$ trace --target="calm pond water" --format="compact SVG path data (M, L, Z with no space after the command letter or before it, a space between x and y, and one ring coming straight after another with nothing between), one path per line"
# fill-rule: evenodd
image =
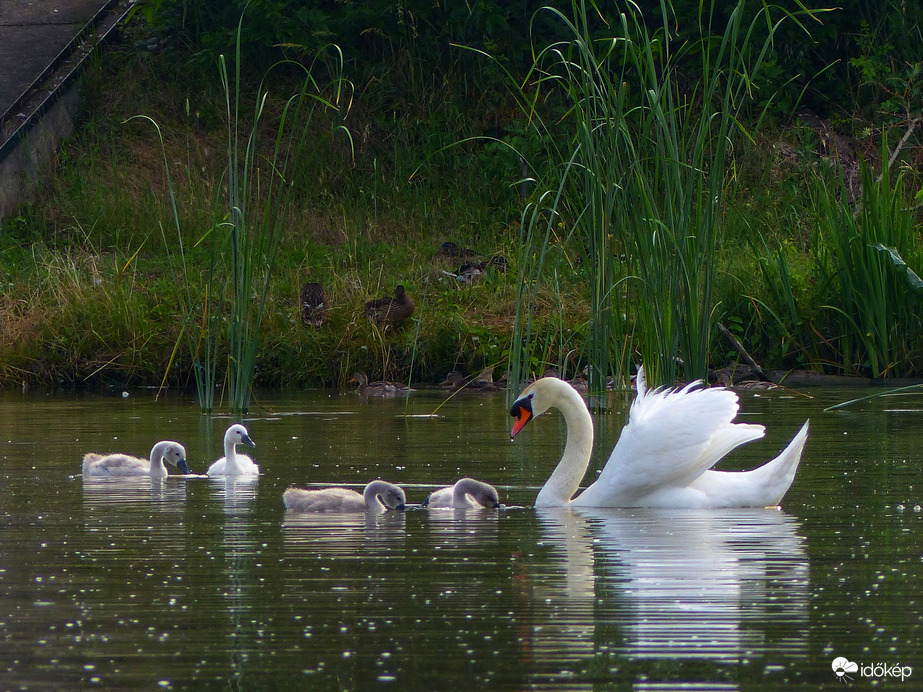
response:
M534 497L561 454L563 427L557 414L540 418L511 444L504 396L459 396L440 407L442 392L418 392L406 400L359 400L355 394L323 391L261 394L259 408L245 421L257 446L251 453L264 471L258 480L239 482L202 478L83 480L79 459L85 451L123 451L143 455L162 437L184 442L192 471L202 473L219 455L228 417L202 417L192 399L173 397L155 403L152 391L113 396L0 392L0 486L0 689L98 688L505 689L666 689L834 688L842 683L830 666L840 655L859 664L852 685L880 683L918 689L923 678L921 564L923 481L923 396L880 399L825 414L823 407L867 392L826 389L800 396L789 392L742 393L742 419L767 424L767 437L736 452L723 468L747 468L774 457L808 417L813 427L798 476L780 511L534 510ZM288 485L345 484L358 488L377 476L404 485L409 502L420 502L432 488L468 475L496 484L506 507L499 510L424 510L368 515L285 516L280 496ZM606 457L624 420L627 397L615 393L609 414L597 415L598 464ZM910 666L911 678L894 678L894 666Z

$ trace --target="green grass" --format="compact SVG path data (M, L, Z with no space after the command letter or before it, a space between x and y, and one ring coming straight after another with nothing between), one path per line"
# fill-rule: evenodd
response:
M547 82L529 107L545 131L516 116L516 100L466 103L447 84L405 109L378 110L379 102L400 103L400 90L358 83L345 123L333 112L315 114L307 138L275 246L270 274L254 259L249 289L235 295L241 308L260 310L259 339L246 337L255 386L343 386L357 368L376 378L437 382L456 367L471 375L487 365L515 369L521 379L555 365L567 376L606 357L624 370L630 361L654 361L659 342L707 367L722 366L730 355L709 325L717 320L729 326L763 367L806 367L832 372L911 376L923 374L919 296L910 280L923 270L919 213L910 199L920 180L899 160L880 185L872 173L860 214L841 197L837 178L825 178L821 145L798 129L728 137L724 174L703 177L696 167L713 169L719 147L706 143L696 164L666 155L669 146L689 153L709 133L701 111L683 109L684 85L663 85L662 100L630 114L619 103L593 102L586 89L608 99L620 73L609 73L607 83L589 79L551 98ZM204 293L215 266L209 240L218 239L231 207L261 210L265 178L228 207L227 102L217 79L185 74L168 56L112 56L100 62L89 86L88 120L61 153L59 171L42 198L0 227L0 384L166 385L193 388ZM846 247L862 252L888 287L886 342L866 340L861 310L841 284ZM299 86L292 73L273 76L260 121L243 108L238 131L259 135L251 162L262 166L272 159L288 93ZM448 239L487 258L500 253L510 261L509 272L488 271L480 282L465 287L442 273L459 269L435 254ZM403 329L380 333L363 316L364 302L392 292L397 283L405 284L419 310ZM301 325L297 295L303 281L321 281L332 305L324 328L311 330ZM235 358L222 321L210 352L216 375L206 388L226 383L226 364ZM836 227L857 235L877 226L902 229L903 241L872 235L858 244L835 235ZM616 115L626 120L625 129L567 131L581 107L584 126ZM634 193L625 200L612 199L604 178L625 161L634 165L615 179ZM800 159L784 169L770 153L775 143L794 141ZM641 127L653 137L631 144L647 153L623 160L630 134ZM500 110L506 114L493 141L474 138ZM703 246L689 246L694 236L675 229L713 227ZM529 197L520 197L521 153L529 160ZM243 80L240 97L254 103L260 86ZM148 123L127 119L142 112L159 124L164 146ZM662 246L644 246L654 229L666 230ZM905 268L874 244L894 246ZM586 46L568 59L600 59ZM229 406L227 385L212 406ZM910 161L916 150L908 143L901 157ZM354 149L335 127L347 126ZM705 209L718 192L721 205ZM619 234L605 232L614 218Z

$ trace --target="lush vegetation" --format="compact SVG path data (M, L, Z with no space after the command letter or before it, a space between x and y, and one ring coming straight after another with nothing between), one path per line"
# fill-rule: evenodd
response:
M251 377L264 386L343 384L356 369L381 377L434 381L454 367L472 373L489 364L522 376L554 364L566 375L586 367L597 382L644 358L662 381L698 375L735 357L715 329L723 323L764 366L888 377L923 375L920 273L923 269L917 162L922 121L920 9L911 3L856 3L844 11L808 12L797 2L773 9L753 2L700 12L699 3L675 2L663 15L660 3L525 3L513 12L500 3L314 3L278 0L243 2L148 0L134 17L121 44L102 54L87 75L88 110L82 130L63 150L57 175L42 198L1 227L0 382L198 384L204 408L225 404L206 398L222 383L232 406L246 409ZM393 291L405 284L418 310L401 328L378 328L362 315L365 301ZM330 305L321 328L301 325L298 294L303 281L323 283ZM461 262L438 254L448 240L484 258L503 257L470 283L455 278Z

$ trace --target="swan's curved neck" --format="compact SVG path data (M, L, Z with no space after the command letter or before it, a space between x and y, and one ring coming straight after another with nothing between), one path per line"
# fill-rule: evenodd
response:
M592 452L594 435L592 419L583 398L570 387L559 389L551 405L560 410L566 423L566 442L562 456L557 466L537 496L536 507L562 506L568 504L578 488L588 467Z
M479 488L475 486L474 482L469 479L463 479L460 481L456 482L453 488L453 507L463 507L469 505L470 503L467 496L469 492L476 494Z
M225 468L224 473L228 475L233 475L241 473L241 469L236 452L236 443L227 436L224 441L225 463Z
M154 478L162 478L167 476L167 470L163 461L164 451L168 445L161 443L157 443L152 449L150 453L150 476Z
M381 481L373 481L366 486L363 495L366 507L371 509L385 506L379 498L379 494L385 491L387 488L386 484Z

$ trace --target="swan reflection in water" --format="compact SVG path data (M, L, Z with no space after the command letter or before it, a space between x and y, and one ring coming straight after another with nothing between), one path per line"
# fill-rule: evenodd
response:
M257 496L257 488L260 476L255 475L240 475L236 476L219 476L209 477L207 481L212 499L220 502L226 515L232 516L236 515L247 516L252 514L252 505Z
M436 544L444 542L451 546L462 542L480 546L491 545L498 538L500 514L498 510L480 507L464 508L439 507L426 510L426 519L431 537Z
M332 512L285 512L283 520L284 542L287 556L292 557L300 555L315 558L320 556L335 557L367 557L403 554L403 547L406 537L406 514L402 511L387 510L383 507L365 512L346 513Z
M163 512L173 514L168 523L173 524L181 522L186 500L186 483L184 479L164 478L153 478L148 476L105 477L85 476L82 481L85 517L90 518L100 513L108 513L114 509L117 515L123 517L136 514L148 515L153 512Z
M562 508L536 510L544 540L562 558L561 572L532 586L534 603L549 608L547 621L533 627L532 649L566 657L571 664L599 653L594 648L630 658L701 659L733 663L771 649L783 659L776 665L784 667L807 656L810 584L808 560L796 520L778 510L671 510Z

